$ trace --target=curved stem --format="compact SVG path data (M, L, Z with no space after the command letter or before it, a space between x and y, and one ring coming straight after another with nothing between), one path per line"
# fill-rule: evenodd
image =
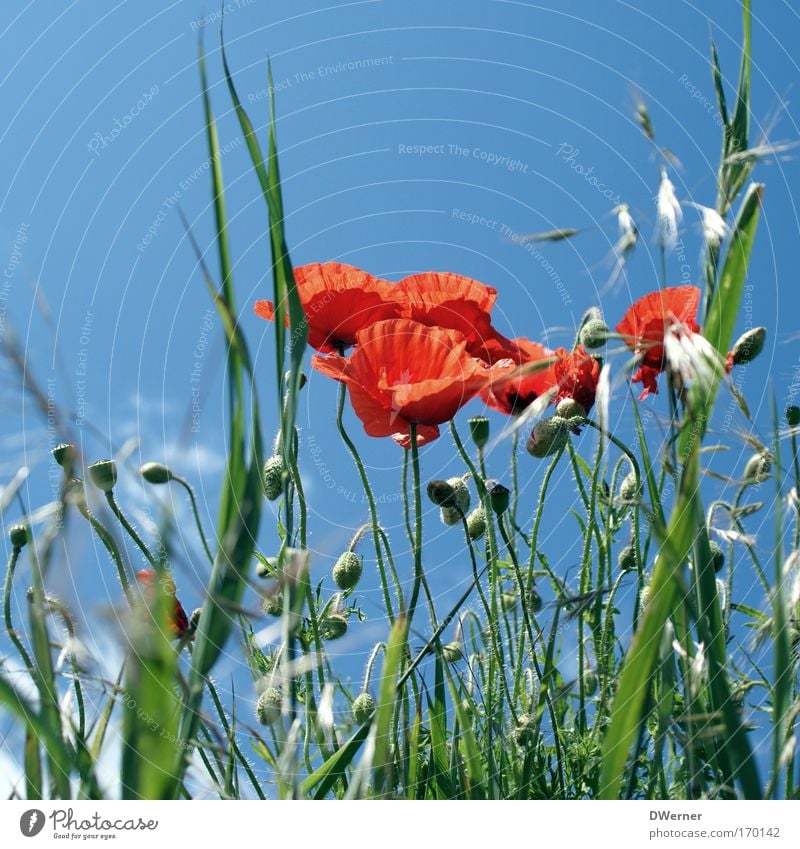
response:
M170 479L175 481L184 487L189 497L194 518L201 540L205 552L210 563L213 565L214 559L201 522L194 492L190 484L182 477L172 474Z
M6 631L11 640L28 670L33 670L33 663L18 634L13 625L11 610L11 594L14 574L21 549L22 548L14 545L9 559L7 567L4 590L4 615Z
M153 568L157 568L157 562L134 528L127 519L122 511L118 506L112 490L110 490L105 493L110 508L119 521L122 526L142 552Z
M134 602L129 579L120 553L112 536L90 511L82 499L78 503L78 510L90 524L111 556L117 569L119 579L125 596L130 606L133 606Z

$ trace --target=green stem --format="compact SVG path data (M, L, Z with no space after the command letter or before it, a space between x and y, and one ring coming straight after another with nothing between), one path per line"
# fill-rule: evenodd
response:
M201 522L194 492L190 484L182 477L172 474L170 479L173 480L183 486L189 497L194 518L201 540L204 550L210 563L213 565L214 559Z
M110 508L119 521L122 526L145 556L148 561L154 569L158 568L156 560L133 527L127 519L117 503L112 490L110 490L105 493Z
M14 546L8 562L4 590L4 615L6 630L8 635L18 652L27 670L33 670L33 663L16 630L13 626L11 608L11 594L14 574L22 547Z

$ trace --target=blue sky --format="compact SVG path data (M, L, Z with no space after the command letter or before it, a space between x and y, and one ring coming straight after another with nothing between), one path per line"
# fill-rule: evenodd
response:
M659 271L653 198L658 188L659 147L667 147L681 162L669 172L681 201L713 205L720 130L709 66L710 37L718 43L729 100L738 70L741 21L735 2L568 2L294 2L288 17L266 0L229 0L225 39L240 96L258 129L267 121L266 56L272 57L289 243L295 264L335 258L392 278L430 269L458 271L499 289L496 324L507 335L525 335L551 345L569 344L582 311L598 303L614 325L633 299L656 287ZM260 377L268 439L275 425L271 329L252 314L252 302L271 293L265 208L227 95L219 58L219 16L212 3L136 1L51 4L6 0L0 20L0 42L5 60L0 85L0 145L5 177L0 192L0 246L5 270L0 295L3 334L13 327L33 374L53 402L78 414L72 426L90 460L126 448L134 450L123 487L128 509L144 524L146 495L132 473L139 459L167 459L196 485L210 526L213 522L225 440L221 330L178 216L178 204L213 259L213 215L196 58L198 37L205 41L222 148L238 304ZM769 328L763 356L741 373L741 384L761 434L767 432L771 391L781 409L800 387L796 270L798 168L790 155L760 166L756 175L768 185L742 321ZM303 465L310 501L314 568L321 577L367 514L351 464L334 428L335 385L313 374L300 409ZM800 40L800 19L789 3L755 1L752 140L766 134L772 142L798 139L794 47ZM4 364L0 467L5 482L23 462L31 469L23 497L34 507L51 498L49 448L58 438ZM53 588L90 620L118 601L107 563L83 529L74 529L68 567L53 575ZM351 417L404 572L411 573L397 499L402 453L392 442L368 439ZM460 546L431 513L426 518L426 562L443 609L468 576ZM564 571L574 562L575 524L567 512L575 493L566 472L557 482L543 545ZM643 236L620 286L606 291L617 222L610 209L621 200L628 204ZM356 674L364 652L385 633L374 574L365 575L361 605L370 619L341 644ZM687 205L678 249L667 259L668 283L699 281L698 214ZM732 448L713 468L740 469L749 452L735 432L747 424L724 398L720 405L719 440ZM186 531L189 551L176 571L187 607L196 606L205 573L192 532ZM446 436L422 453L425 479L459 473L451 442ZM509 235L567 227L587 228L576 239L526 252ZM533 505L543 468L522 454L523 518ZM657 136L654 147L631 117L638 95L647 102ZM508 449L502 445L489 460L492 475L508 478ZM614 405L616 433L629 436L631 418ZM276 540L267 517L260 546L269 553ZM615 359L615 395L624 399L619 357ZM667 410L662 396L648 402L657 417ZM235 650L222 665L227 675L239 665ZM595 441L585 433L579 447L590 457ZM481 412L476 401L458 419Z

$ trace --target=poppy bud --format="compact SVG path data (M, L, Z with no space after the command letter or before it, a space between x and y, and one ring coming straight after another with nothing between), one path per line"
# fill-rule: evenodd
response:
M262 578L266 578L274 576L277 574L277 561L273 558L264 558L264 560L258 560L255 569L257 577Z
M453 488L448 481L437 479L433 479L427 485L427 493L430 500L437 506L445 506L452 503L454 496Z
M574 399L568 397L561 399L557 405L556 410L557 416L567 421L575 418L584 419L586 416L586 411L582 405Z
M537 458L543 458L555 454L567 444L568 433L565 421L559 415L538 421L532 431L527 444L527 452Z
M511 592L505 592L501 594L501 607L504 612L509 612L515 608L517 601L517 597L515 593Z
M17 524L11 527L9 531L10 542L11 542L13 548L18 550L24 547L27 543L28 536L27 535L27 529L22 525Z
M582 677L584 690L585 695L590 697L594 695L597 690L598 684L598 678L595 670L591 666L587 664L584 668Z
M543 603L540 595L538 591L535 587L532 587L529 594L529 602L531 611L535 614L540 612L543 606Z
M61 443L52 449L52 455L56 462L63 468L67 469L71 467L75 458L75 446L68 443Z
M457 508L451 507L442 507L440 510L440 517L443 524L450 526L458 524L462 521L463 515Z
M367 692L363 692L352 702L351 710L353 719L358 725L362 725L370 720L375 710L375 701L371 694Z
M427 487L427 492L431 501L439 507L453 509L459 512L459 521L462 514L466 514L470 504L470 494L469 489L463 477L452 477L446 480L431 480Z
M636 549L630 545L623 548L620 552L618 558L618 565L621 571L626 572L636 570L637 564Z
M482 537L486 530L486 516L483 507L479 505L469 515L466 519L468 535L472 541L476 541Z
M339 639L346 633L348 626L346 617L340 613L331 613L324 618L320 624L320 634L322 638L328 641Z
M362 573L362 559L354 552L348 550L341 554L337 560L333 568L332 573L333 578L338 587L343 590L351 590L357 585Z
M91 464L88 468L93 483L101 490L105 492L111 492L117 481L117 470L116 463L112 460L102 460Z
M277 722L281 715L282 707L282 696L279 690L274 687L268 687L259 697L256 706L256 715L259 722L263 725L268 726Z
M469 418L468 423L472 439L478 449L483 449L488 442L490 431L489 419L483 416Z
M262 607L265 614L274 617L280 617L283 612L283 592L278 588L276 591L267 593L264 597Z
M461 644L457 641L453 641L442 646L442 655L445 661L449 663L454 663L460 660L463 656Z
M640 606L640 610L643 612L646 608L650 600L651 590L651 584L647 584L642 587L639 597Z
M169 482L172 478L172 471L164 465L156 462L147 462L140 467L140 473L147 482L153 484L164 484Z
M756 453L747 462L744 473L744 478L745 482L759 484L765 482L769 477L771 466L771 461L770 456L766 453Z
M800 425L800 407L795 405L787 406L785 413L787 422L791 428Z
M728 366L747 364L756 358L762 351L765 344L767 332L765 327L758 327L750 330L741 335L734 345L728 357Z
M518 746L523 747L530 743L534 742L536 733L534 717L528 713L524 713L519 716L517 723L512 731L512 737L514 741Z
M300 372L299 377L299 389L303 389L307 382L307 377L304 372ZM291 371L287 371L285 374L285 380L287 384L291 381Z
M596 349L605 345L609 330L605 322L600 318L593 318L586 321L580 331L580 344L587 349Z
M193 634L197 631L197 629L202 612L202 608L196 608L191 614L188 621L188 633Z
M711 560L715 572L720 572L723 568L725 564L725 555L721 546L715 540L710 540L709 545L711 553Z
M631 471L623 480L620 486L619 495L623 502L630 502L635 500L638 498L640 490L635 472Z
M487 490L492 508L498 516L505 512L509 505L510 497L510 491L503 484L496 482L487 482Z
M264 463L262 478L265 497L270 501L276 500L281 494L283 490L283 478L284 466L282 457L278 455L273 455Z

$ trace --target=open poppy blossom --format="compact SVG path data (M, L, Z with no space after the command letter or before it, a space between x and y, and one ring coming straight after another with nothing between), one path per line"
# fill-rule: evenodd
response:
M555 386L556 379L552 361L553 353L541 345L524 338L509 340L506 346L507 355L518 368L512 369L498 375L481 396L490 407L508 415L515 415L520 413L543 394Z
M685 332L697 333L700 329L696 321L701 291L695 286L680 286L652 292L640 299L631 306L616 329L639 359L639 368L631 377L632 382L641 382L644 388L640 396L640 400L657 391L657 377L665 368L664 338L674 325L680 324Z
M314 356L312 363L317 370L347 385L354 411L361 420L368 435L377 437L392 436L402 447L409 448L411 423L416 424L417 444L423 445L439 437L439 424L449 421L460 408L489 384L496 370L469 355L466 336L455 330L429 326L407 319L376 322L357 334L356 347L349 359L334 353L326 357ZM498 364L496 368L508 369L512 364L507 361Z
M189 621L186 613L182 605L176 595L174 582L167 577L167 592L171 597L174 603L170 625L170 628L175 637L180 638L185 636L189 627ZM138 581L144 588L152 588L158 574L152 569L143 569L136 572L136 577Z
M310 263L296 268L294 272L298 295L308 323L308 342L310 346L324 353L339 351L354 344L357 332L375 322L400 316L402 308L395 295L395 285L350 265L337 262ZM275 309L272 301L262 300L256 302L254 309L259 316L274 321Z
M456 330L465 336L468 353L490 364L509 356L508 349L510 341L501 335L492 327L490 314L497 296L497 290L472 279L450 272L427 272L405 277L396 286L396 297L403 302L403 316L426 325Z
M601 370L600 362L588 353L583 346L579 345L571 352L561 347L554 352L556 359L553 369L557 390L554 399L556 403L564 399L572 399L578 403L587 415L594 403Z

